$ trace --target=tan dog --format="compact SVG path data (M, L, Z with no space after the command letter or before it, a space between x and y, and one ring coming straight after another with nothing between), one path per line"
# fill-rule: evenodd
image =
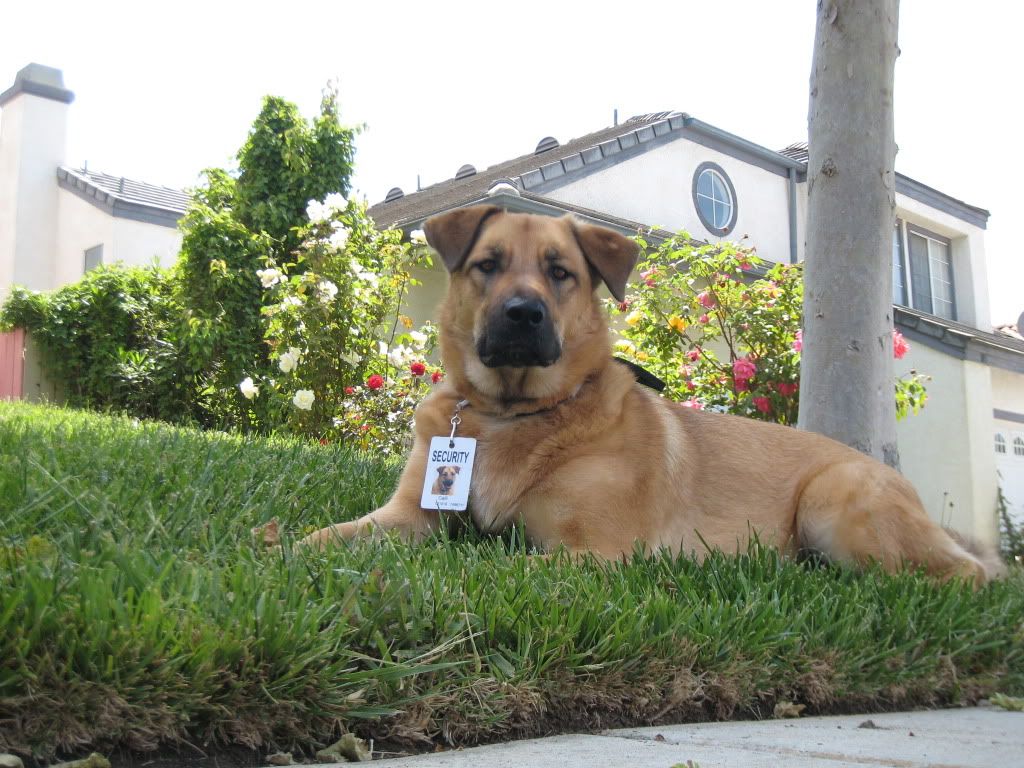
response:
M454 485L461 468L452 464L451 466L441 466L437 467L438 476L434 481L431 490L432 495L444 495L451 496L454 492Z
M744 550L752 534L792 555L806 547L834 560L863 564L876 559L889 571L910 563L942 578L958 575L984 582L984 565L928 518L913 487L896 471L837 442L812 433L753 420L685 409L637 383L628 369L611 361L609 332L595 291L600 281L621 301L639 249L632 241L612 231L573 220L510 213L479 205L428 219L424 232L450 272L450 287L440 317L442 355L448 378L417 408L414 446L392 499L361 519L325 528L304 540L313 545L366 534L373 529L394 529L417 540L438 527L438 512L420 508L430 438L448 434L457 402L467 400L457 435L479 440L471 480L470 513L478 528L494 532L521 520L531 541L542 550L592 551L613 559L629 553L639 541L649 550L661 548L703 554L706 545L728 551Z

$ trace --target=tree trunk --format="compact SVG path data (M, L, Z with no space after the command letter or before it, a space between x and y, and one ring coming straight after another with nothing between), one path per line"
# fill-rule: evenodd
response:
M897 44L898 0L819 0L810 89L809 124L808 196L803 339L799 425L842 442L898 468L899 460L896 443L892 338L893 301L891 279L895 201L893 89Z

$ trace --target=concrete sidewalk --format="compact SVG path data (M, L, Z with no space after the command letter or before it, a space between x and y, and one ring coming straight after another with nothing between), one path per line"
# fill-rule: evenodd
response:
M743 722L712 723L614 730L595 735L566 735L383 761L388 768L580 768L647 766L669 768L692 761L702 768L791 767L882 766L908 768L930 766L984 768L1024 768L1024 714L987 706L966 709Z

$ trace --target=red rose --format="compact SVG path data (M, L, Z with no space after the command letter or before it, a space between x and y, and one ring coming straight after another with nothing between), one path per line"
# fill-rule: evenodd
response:
M779 392L783 397L788 397L796 393L798 389L798 383L779 382L777 386Z
M436 371L432 373L431 378L432 382L436 384L443 379L443 375L441 371Z
M893 343L894 359L902 359L907 352L909 351L910 347L909 343L907 342L901 332L894 330L893 333Z
M410 371L412 375L418 377L424 375L426 372L426 367L423 362L415 361L410 366Z
M381 388L384 384L384 380L382 376L378 374L375 374L370 376L367 380L367 387L372 390L376 390Z
M351 386L344 387L344 391L346 395L350 395L354 394L355 390L355 388Z
M624 312L628 310L630 305L628 301L623 301L618 303L618 309L620 312Z
M753 398L754 404L758 411L766 414L771 411L771 405L770 401L767 397L762 396Z

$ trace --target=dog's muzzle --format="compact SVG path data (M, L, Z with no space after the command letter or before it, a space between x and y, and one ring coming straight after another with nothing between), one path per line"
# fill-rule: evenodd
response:
M546 304L541 299L530 297L511 297L493 311L488 319L484 334L478 339L477 352L482 362L489 367L515 367L548 366L557 361L561 354L561 348Z

